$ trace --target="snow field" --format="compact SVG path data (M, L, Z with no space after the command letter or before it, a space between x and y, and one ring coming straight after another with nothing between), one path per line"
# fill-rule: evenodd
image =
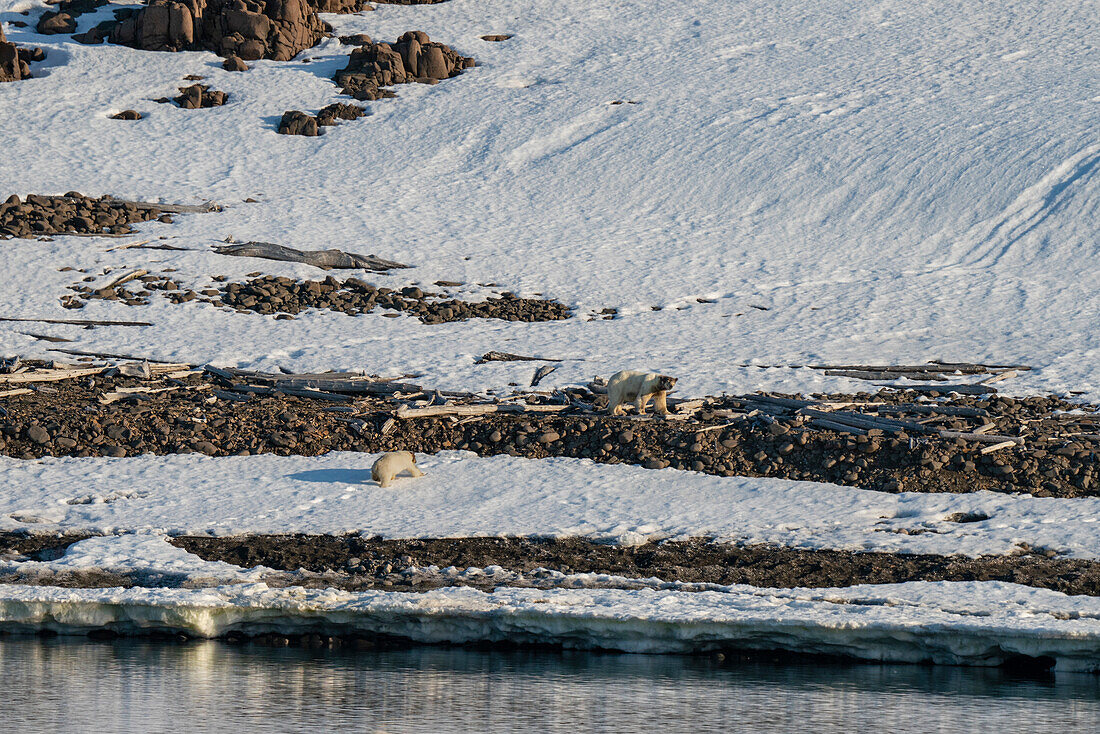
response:
M417 372L438 388L501 389L530 378L529 365L473 365L490 348L567 359L545 384L552 387L639 365L677 375L682 396L725 391L863 389L866 383L801 369L748 367L834 362L906 363L936 358L1033 364L1038 369L1004 385L1013 392L1077 390L1098 399L1096 226L1100 214L1098 66L1088 56L1097 25L1087 5L1067 0L960 7L948 2L913 5L890 0L865 8L834 0L799 5L712 0L656 9L642 0L450 2L429 6L380 6L373 13L326 17L339 34L362 32L387 40L416 27L478 59L480 66L436 86L402 85L397 100L369 104L372 116L310 140L274 134L277 118L287 109L315 110L340 98L330 78L350 50L331 38L290 63L258 62L247 74L224 72L211 53L147 53L109 45L91 47L7 25L9 39L44 46L51 55L32 80L0 86L0 133L15 153L0 162L10 194L79 192L157 201L220 200L227 211L143 226L137 238L165 236L195 252L103 251L119 241L5 242L11 276L0 282L0 296L12 316L73 316L56 302L72 279L57 267L174 267L188 285L254 271L321 277L313 268L212 256L208 247L229 235L309 249L327 247L377 253L416 266L393 275L367 277L382 286L462 280L473 299L504 289L553 297L576 307L579 318L553 325L482 322L429 326L414 320L319 313L288 321L218 311L206 305L130 307L96 301L80 316L155 321L138 336L126 329L54 328L80 348L267 369L360 369L387 374ZM232 96L227 107L192 111L149 102L171 92L192 72ZM0 324L0 350L30 355L49 346L23 334L26 325ZM45 7L25 0L1 0L0 21L16 20L15 9ZM135 124L106 119L124 107L149 115ZM584 319L605 306L620 309L614 321ZM480 34L515 33L505 43L485 43Z
M730 477L597 463L585 459L555 458L535 460L503 455L483 458L457 451L417 457L426 476L420 479L402 477L386 490L369 479L374 455L340 451L317 457L264 455L245 457L208 457L196 454L122 458L50 458L33 461L0 458L0 531L227 535L254 533L358 533L389 538L499 536L584 537L607 542L635 544L651 540L712 537L723 541L848 550L977 555L1011 553L1021 543L1075 557L1100 559L1100 539L1096 531L1100 498L1058 499L984 492L957 495L908 493L892 494L825 484L760 478ZM990 520L963 523L944 520L956 512L986 514Z

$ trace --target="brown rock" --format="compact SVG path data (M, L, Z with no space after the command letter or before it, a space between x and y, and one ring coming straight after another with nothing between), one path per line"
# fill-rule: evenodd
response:
M301 111L292 110L285 112L281 119L277 132L286 135L292 135L315 136L319 135L318 123L317 119Z
M221 106L226 103L228 96L225 92L217 91L210 91L208 86L196 84L191 86L179 89L182 94L174 99L182 109L194 109Z
M134 110L125 110L110 116L110 119L125 120L138 120L142 119L142 115L138 112ZM89 226L90 222L88 222Z
M70 14L63 12L50 11L43 14L40 19L36 27L37 32L45 35L58 34L68 34L75 33L77 28L77 24L74 18Z
M29 76L24 74L25 62L21 60L15 43L7 42L0 27L0 82L18 81Z
M325 26L305 0L187 0L183 3L172 0L154 0L151 4L109 28L110 42L147 50L176 51L187 49L206 49L227 57L235 56L245 60L264 58L287 61L303 50L314 45L323 37Z
M239 72L248 71L250 68L242 59L234 55L230 55L222 64L223 69L228 71Z
M431 45L424 49L420 75L432 79L446 79L449 75L453 64L449 64L443 52L442 48L438 45Z

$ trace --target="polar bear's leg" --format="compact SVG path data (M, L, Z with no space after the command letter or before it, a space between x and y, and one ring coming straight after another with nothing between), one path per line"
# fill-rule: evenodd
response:
M668 415L669 413L666 400L667 395L667 391L659 391L654 394L655 413L662 415Z
M408 469L409 474L413 477L422 477L426 475L419 469L417 465L413 464Z
M381 488L387 488L392 483L393 476L386 472L384 472L379 474L378 481Z
M617 388L615 389L610 389L608 393L608 414L614 416L619 414L622 400L621 393Z
M636 400L637 411L639 415L644 415L646 406L650 399L650 394L639 394Z

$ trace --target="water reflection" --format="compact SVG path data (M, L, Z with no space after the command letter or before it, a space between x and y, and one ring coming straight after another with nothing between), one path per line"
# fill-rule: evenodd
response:
M9 638L0 640L0 659L5 699L0 731L191 732L203 731L302 732L332 729L368 732L621 732L786 731L840 732L881 731L1093 731L1100 723L1100 677L1062 674L1048 679L1017 679L997 670L912 666L718 662L713 658L535 651L486 652L428 647L371 652L235 647L216 642L175 644L126 641L104 642L58 639Z

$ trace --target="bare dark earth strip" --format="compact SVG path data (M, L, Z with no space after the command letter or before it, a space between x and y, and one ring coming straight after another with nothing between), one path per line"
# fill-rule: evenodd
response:
M30 557L36 560L45 560L60 557L68 546L77 542L93 536L85 533L37 534L22 532L0 532L0 556L16 554Z
M245 567L261 565L288 571L305 570L326 575L326 585L344 575L339 587L354 590L373 588L419 590L449 585L497 586L502 585L539 586L554 580L536 573L541 569L566 573L599 573L629 578L779 588L802 587L842 587L860 584L888 584L912 581L1003 581L1079 595L1100 596L1100 561L1051 557L1031 551L1017 555L977 557L803 549L765 545L736 546L699 539L653 543L632 547L602 544L583 539L475 538L388 540L351 535L267 535L220 538L181 535L170 542L209 561L221 561ZM464 579L417 572L427 566L466 568L498 567L522 575L522 580L497 583L483 577Z

